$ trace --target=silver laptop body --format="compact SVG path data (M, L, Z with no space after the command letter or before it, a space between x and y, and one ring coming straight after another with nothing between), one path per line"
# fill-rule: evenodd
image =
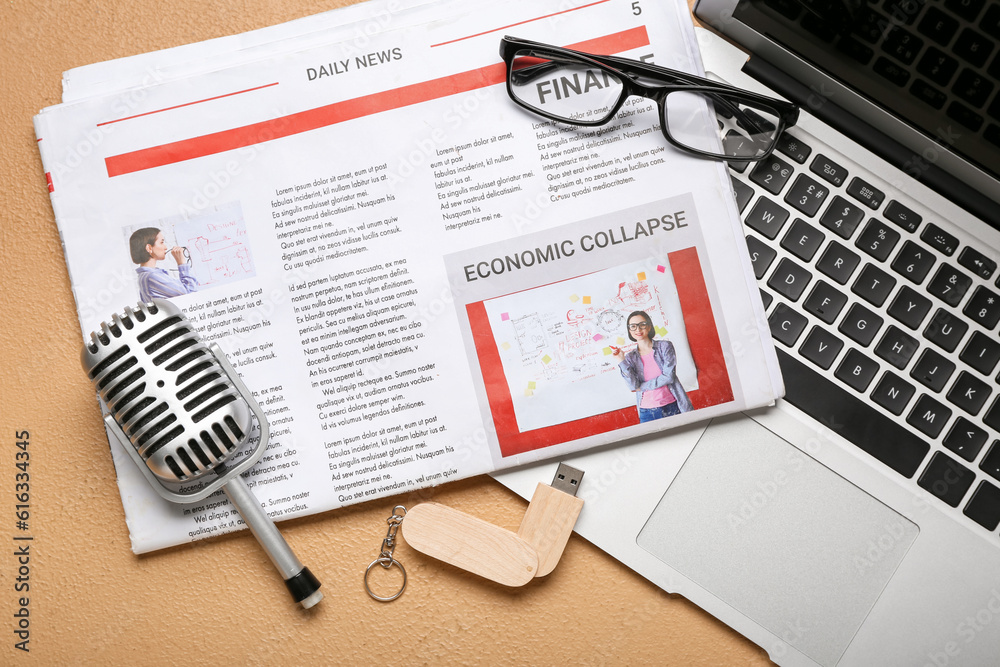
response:
M1000 11L998 2L844 2L700 0L697 17L743 47L753 58L708 31L698 30L706 73L734 85L791 98L803 106L803 116L771 163L731 173L786 384L786 398L771 408L568 460L586 473L579 493L586 501L577 532L668 592L682 594L760 646L780 665L1000 665L1000 512L1000 309L1000 230L1000 84L990 88L991 69L1000 69L1000 39L990 39ZM869 68L856 85L842 72L826 76L795 50L843 55ZM555 463L499 475L497 479L528 498L537 481L551 476ZM901 120L864 87L884 87L932 131ZM767 78L773 89L746 73Z

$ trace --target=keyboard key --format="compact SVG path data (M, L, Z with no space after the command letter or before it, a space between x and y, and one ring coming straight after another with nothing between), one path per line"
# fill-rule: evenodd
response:
M876 188L859 178L855 177L847 187L847 193L873 210L878 208L884 199L884 194Z
M904 64L909 65L913 63L924 44L923 40L912 33L899 26L895 26L890 28L882 45L882 50Z
M847 283L860 261L860 257L855 253L834 240L829 243L816 265L819 270L842 285Z
M911 241L906 240L890 267L896 272L917 284L921 283L934 264L936 260L930 251Z
M884 16L871 10L866 4L862 3L858 8L855 20L850 27L852 33L871 44L876 44L882 36L883 29L887 22Z
M847 301L847 296L837 289L822 280L818 280L803 305L804 309L828 324L832 324L838 316Z
M1000 296L985 287L977 286L963 312L966 316L987 329L993 329L1000 320Z
M991 390L987 384L968 372L962 370L947 395L948 401L974 416L978 414L990 396Z
M771 306L769 305L773 302L773 297L768 293L761 289L760 292L762 300L763 305L765 310Z
M927 286L927 291L953 307L958 305L971 285L972 279L948 264L943 263Z
M910 92L916 97L933 108L938 110L942 109L948 97L938 89L925 82L921 79L916 79L910 88Z
M897 201L891 200L882 213L883 217L909 232L915 232L922 221L922 217Z
M907 478L914 475L930 448L925 441L908 429L901 426L869 405L866 400L854 396L802 362L779 349L777 354L786 388L785 400L828 427L836 433Z
M990 280L997 267L997 263L980 252L969 246L966 246L959 255L958 260L959 264L984 280Z
M928 244L932 248L948 256L952 256L957 249L959 242L955 236L945 231L933 223L929 223L920 235L921 240Z
M1000 441L995 440L980 463L980 469L990 475L995 479L1000 480Z
M938 309L924 331L923 336L948 352L954 351L967 331L969 325L961 319L942 309Z
M932 439L938 436L952 415L952 410L929 396L923 393L918 399L907 417L907 422Z
M865 392L879 369L878 363L852 347L845 356L835 372L836 377L859 392Z
M786 258L782 258L766 284L776 292L784 296L791 301L797 301L807 286L812 277L811 273L794 262Z
M747 136L736 130L730 130L728 131L723 139L723 146L725 154L733 156L746 155L752 155L756 152L756 148L753 143ZM739 173L744 173L750 164L749 162L731 161L727 163L729 168ZM726 113L720 107L717 113Z
M1000 343L978 331L974 331L968 342L959 357L962 361L984 375L991 375L1000 358Z
M818 326L814 325L801 346L799 351L802 356L811 361L824 370L829 369L835 359L843 347L844 343L839 337Z
M974 107L984 107L995 87L994 84L985 77L966 67L957 79L952 89L954 93Z
M970 28L965 28L959 36L952 48L953 52L960 57L966 60L976 67L981 67L985 64L995 45L993 41L974 30Z
M837 194L833 199L820 219L820 224L845 239L851 237L865 215L863 210Z
M800 218L796 218L781 242L781 246L804 261L809 263L825 239L825 234Z
M783 132L776 142L776 150L800 164L804 164L808 157L812 153L812 148L787 132Z
M910 77L910 73L902 66L892 61L885 57L880 56L874 63L873 68L875 72L894 85L901 87L907 83Z
M818 154L810 166L810 171L818 175L825 180L836 186L842 185L848 176L847 170L834 162L822 154Z
M855 244L859 248L879 261L885 261L900 239L900 234L879 220L871 218Z
M947 115L954 120L973 131L978 131L982 125L983 121L983 117L958 101L953 101L948 107L946 111Z
M1000 40L1000 5L996 4L991 4L980 24L980 26L985 33Z
M1000 523L1000 489L986 481L981 481L964 510L964 514L974 521L990 531L994 531Z
M975 459L988 437L987 432L960 415L943 441L944 446L967 461L971 462Z
M929 47L917 64L917 71L928 78L932 82L941 87L947 87L952 78L959 68L959 61L935 47Z
M764 196L760 196L751 210L744 220L746 225L757 231L770 240L774 240L785 223L789 215L788 211L775 202Z
M900 415L915 392L914 387L891 371L885 371L871 394L872 400L894 414Z
M874 349L876 355L901 370L906 366L918 347L918 340L894 326L890 325Z
M739 180L731 177L732 184L735 198L740 214L742 214L754 194L754 189Z
M748 235L746 239L752 265L756 279L761 280L767 271L777 254L775 250L765 244L754 236Z
M742 110L745 118L737 119L737 125L748 132L755 133L762 129L766 132L773 132L776 128L775 124L763 116L752 109L744 107Z
M839 327L840 331L859 344L866 347L870 344L884 321L880 316L858 303L854 303L850 307Z
M1000 126L991 124L987 128L987 129L982 136L1000 149ZM1000 103L996 99L992 106L997 108L996 114L999 119L1000 117ZM1000 56L998 56L997 61L1000 65ZM998 100L1000 100L1000 95L998 95Z
M769 318L770 328L773 338L789 347L793 347L807 324L806 318L783 303L779 302Z
M896 279L873 264L866 264L859 274L852 287L852 291L860 296L870 303L876 306L882 306L896 284Z
M956 369L955 364L932 349L924 349L910 373L910 377L916 380L933 391L941 392Z
M975 479L975 473L944 454L936 451L918 481L919 485L952 507L957 507Z
M916 330L931 308L931 301L908 286L904 285L899 291L887 311L889 315L912 330Z
M945 47L949 42L957 30L959 25L957 20L932 5L918 24L918 32L932 39Z
M1000 128L993 124L990 124L984 133L984 137L992 144L1000 146ZM994 100L987 110L987 113L996 120L1000 120L1000 94ZM1000 54L998 54L990 71L990 75L1000 79Z
M772 155L757 163L750 175L750 180L763 188L772 194L777 194L782 190L793 171L789 164L772 154Z
M954 14L972 23L978 15L985 3L985 0L945 0L945 6Z
M828 189L805 174L799 174L790 189L784 197L784 201L805 215L814 217L829 193Z

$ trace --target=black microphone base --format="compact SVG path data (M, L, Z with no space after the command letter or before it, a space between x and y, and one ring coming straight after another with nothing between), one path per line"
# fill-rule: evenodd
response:
M313 575L306 566L299 573L285 580L286 586L295 601L301 604L305 608L310 608L319 602L322 598L322 593L318 592L321 585L320 581Z

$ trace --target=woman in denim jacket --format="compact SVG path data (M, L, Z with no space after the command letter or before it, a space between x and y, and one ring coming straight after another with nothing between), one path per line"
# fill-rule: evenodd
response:
M676 354L672 343L666 340L653 340L655 333L650 316L644 311L635 311L627 318L628 338L637 343L636 348L626 353L614 347L614 355L623 376L631 389L637 396L636 400L640 423L690 411L692 407L690 400L676 375Z

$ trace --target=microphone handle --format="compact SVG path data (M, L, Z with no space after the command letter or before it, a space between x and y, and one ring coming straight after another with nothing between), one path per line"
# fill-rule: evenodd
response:
M295 601L307 609L315 605L324 597L319 590L321 584L311 572L297 558L269 516L265 513L260 504L240 475L237 475L221 487L236 508L283 578L288 589Z

